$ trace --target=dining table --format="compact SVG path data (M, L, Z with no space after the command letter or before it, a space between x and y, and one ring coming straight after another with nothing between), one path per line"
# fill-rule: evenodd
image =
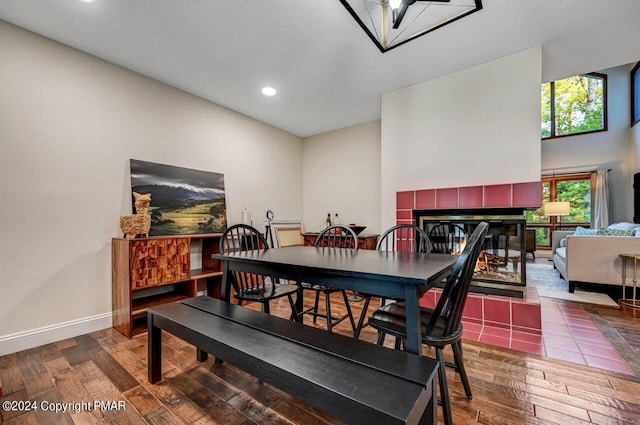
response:
M231 289L231 272L240 272L253 273L287 280L298 283L302 282L325 285L341 289L393 299L403 299L406 304L406 324L407 330L406 351L418 355L422 353L420 321L420 299L425 292L432 288L450 273L458 257L457 255L429 253L407 253L370 250L351 250L329 247L292 246L272 249L243 251L212 254L212 258L223 261L223 272L221 294L223 300L229 301ZM302 299L300 290L296 304L298 311L302 310Z

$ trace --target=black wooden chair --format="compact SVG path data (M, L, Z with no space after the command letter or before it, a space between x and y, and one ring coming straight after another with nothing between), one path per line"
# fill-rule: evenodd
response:
M409 224L401 224L392 227L385 231L378 240L377 247L377 251L392 252L421 253L427 253L431 252L432 246L428 236L424 230L417 226ZM358 339L363 327L367 326L368 322L364 323L371 298L370 294L364 294L365 301L363 307L357 326L354 338ZM381 305L385 305L385 299L381 297Z
M468 399L472 399L472 393L466 372L464 368L461 339L463 331L461 320L476 263L484 242L489 223L481 222L474 231L457 261L449 277L438 302L434 309L421 308L421 335L422 343L436 349L436 356L439 363L439 375L440 397L443 411L444 423L448 425L453 424L443 353L443 349L450 344L453 350L455 366L459 373ZM368 323L379 332L378 345L383 345L386 334L394 336L399 340L406 341L406 319L405 306L403 302L397 302L384 306L372 314Z
M433 246L433 252L438 253L457 254L461 252L463 247L462 245L466 238L464 229L459 225L451 223L442 223L433 227L429 232L429 238Z
M504 234L495 234L488 237L485 243L484 256L484 262L489 271L496 271L499 269L508 267L511 262L513 265L513 272L517 273L519 264L521 257L521 247L519 242L516 238L506 233Z
M258 302L262 304L262 312L270 314L269 302L274 299L287 296L294 320L299 320L292 296L298 289L297 285L282 284L275 278L251 273L239 272L234 272L229 276L235 292L234 296L240 306L244 302ZM265 249L269 249L266 239L258 230L251 226L244 224L238 224L230 227L222 234L219 244L220 253L224 253Z
M356 326L350 306L348 298L345 290L320 284L300 283L303 292L306 290L315 291L314 306L304 310L299 315L309 314L313 316L313 323L315 324L318 317L325 319L327 324L327 330L332 333L332 328L344 320L348 318L351 324L352 329L355 335L356 330ZM347 226L341 225L335 225L324 229L319 235L314 242L314 246L325 248L332 248L332 252L326 255L349 255L358 250L358 238L354 231ZM342 295L347 313L338 317L332 316L330 295L339 291ZM320 294L323 294L325 298L325 314L318 311Z

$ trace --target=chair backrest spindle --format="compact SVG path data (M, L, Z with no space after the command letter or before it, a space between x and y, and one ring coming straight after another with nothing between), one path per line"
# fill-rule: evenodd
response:
M455 253L460 253L461 244L465 237L464 229L459 225L451 223L442 223L433 227L429 232L429 237L433 245L433 252L450 254Z
M432 249L432 245L426 232L422 229L414 225L406 224L400 224L392 227L385 231L378 241L377 250L381 251L394 252L423 253L429 253Z
M223 253L247 251L260 250L267 250L269 247L265 238L258 230L251 226L244 224L238 224L230 227L225 231L221 237L219 244L219 251ZM261 275L242 272L233 272L231 281L236 292L239 293L247 291L256 291L265 289L265 278Z
M318 236L314 242L314 246L319 247L327 247L342 248L356 250L358 249L358 237L352 229L344 225L334 225L324 229Z

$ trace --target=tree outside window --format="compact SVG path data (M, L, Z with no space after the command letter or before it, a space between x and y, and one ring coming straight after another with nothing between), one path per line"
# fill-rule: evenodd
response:
M606 94L606 75L593 73L591 74L575 76L553 82L542 84L541 89L541 137L545 139L599 131L606 131L607 127Z
M533 211L525 211L527 228L533 228L536 232L536 245L542 248L551 246L551 235L554 230L573 230L577 226L590 227L591 221L591 200L590 177L589 173L571 176L547 177L542 178L542 204L553 200L570 202L570 215L561 218L545 216L543 207Z

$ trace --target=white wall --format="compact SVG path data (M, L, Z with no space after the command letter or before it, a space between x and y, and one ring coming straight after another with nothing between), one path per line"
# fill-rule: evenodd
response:
M631 221L633 214L633 198L631 184L631 172L634 168L633 160L629 155L630 131L629 127L630 105L630 86L629 73L632 65L624 65L614 68L598 71L607 75L608 107L608 131L546 140L542 142L542 174L548 175L600 169L610 169L610 222L625 221Z
M541 49L536 47L436 79L385 94L382 98L381 162L382 192L382 228L395 224L395 193L400 190L408 190L536 181L540 178L540 108Z
M239 222L242 207L250 209L260 225L265 210L272 207L279 216L302 217L302 140L295 136L0 21L0 149L1 237L0 253L0 342L11 341L11 335L66 322L111 317L111 238L121 236L118 216L131 213L128 159L132 158L190 168L225 173L228 221Z
M380 233L380 121L376 120L371 122L306 138L303 143L303 218L306 231L320 231L324 226L324 221L328 212L333 216L337 212L343 224L355 223L367 226L364 233Z

